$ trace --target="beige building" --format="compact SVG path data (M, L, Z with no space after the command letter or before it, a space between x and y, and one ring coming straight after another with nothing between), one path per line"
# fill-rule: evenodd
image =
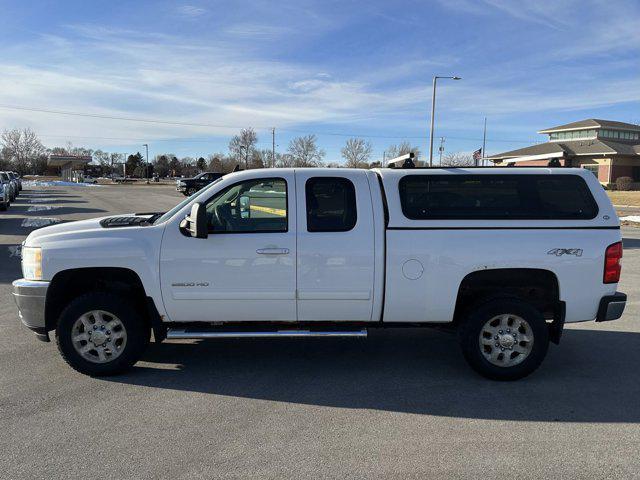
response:
M593 172L604 185L614 184L618 177L631 177L635 183L640 183L640 125L607 120L589 119L538 131L538 133L548 135L547 142L487 157L497 166L541 166L554 165L584 168Z

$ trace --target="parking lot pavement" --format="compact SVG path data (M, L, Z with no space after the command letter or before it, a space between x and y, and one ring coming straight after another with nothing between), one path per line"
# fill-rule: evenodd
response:
M169 186L107 186L32 189L23 193L9 211L0 215L0 241L3 253L0 276L0 477L10 479L103 477L118 478L490 478L511 476L521 478L637 478L640 471L640 296L640 229L624 228L624 266L620 289L630 296L624 318L617 322L570 325L559 347L553 345L542 368L527 379L512 383L495 383L476 376L464 363L453 336L433 330L376 331L367 339L272 339L196 341L174 341L151 346L142 361L129 374L95 380L72 371L60 358L53 343L43 344L18 323L9 283L20 275L16 248L37 222L24 219L46 218L65 221L123 212L165 210L183 199ZM29 210L37 205L56 208Z

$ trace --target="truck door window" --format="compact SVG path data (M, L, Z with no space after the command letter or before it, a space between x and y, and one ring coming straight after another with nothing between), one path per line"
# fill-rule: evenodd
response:
M244 233L287 232L288 228L287 203L287 189L286 180L279 178L267 178L250 180L231 185L208 201L206 207L209 225L209 231L213 233Z
M312 232L343 232L353 229L357 221L357 212L355 188L350 180L340 177L314 177L307 180L305 187L307 219L307 231Z

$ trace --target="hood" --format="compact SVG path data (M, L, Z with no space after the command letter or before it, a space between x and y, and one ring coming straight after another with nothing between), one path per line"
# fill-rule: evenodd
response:
M28 235L25 241L25 245L30 246L39 246L50 240L60 240L67 236L70 238L78 234L83 234L91 232L98 234L105 231L103 224L115 218L128 218L137 217L132 213L126 215L102 217L85 220L62 223L41 228L35 230ZM144 228L140 225L135 225L126 228ZM149 218L149 215L143 215L136 218Z

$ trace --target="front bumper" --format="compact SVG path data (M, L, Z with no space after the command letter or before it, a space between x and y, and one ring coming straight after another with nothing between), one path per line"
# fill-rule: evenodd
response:
M24 325L35 332L40 340L49 341L45 319L45 307L46 295L49 284L47 281L34 281L23 279L13 281L13 293L14 299L18 308L18 314L20 319Z
M596 322L600 322L614 320L621 318L626 305L627 295L617 291L615 294L603 297L600 302L596 319Z

